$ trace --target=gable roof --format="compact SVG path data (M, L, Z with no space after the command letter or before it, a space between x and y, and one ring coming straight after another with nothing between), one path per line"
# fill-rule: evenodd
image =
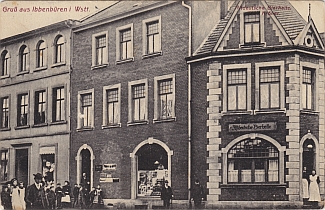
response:
M281 10L281 12L275 13L272 18L276 19L278 26L284 31L286 38L287 36L289 40L293 45L294 41L303 30L307 23L301 16L288 0L276 0L278 1L270 0L266 0L261 2L267 7L290 7L290 10ZM216 48L218 43L223 39L223 35L227 31L231 24L230 24L234 19L235 16L239 10L240 5L242 5L243 1L236 0L232 5L229 10L225 18L220 20L220 21L207 37L201 45L195 52L194 55L200 55L213 52Z

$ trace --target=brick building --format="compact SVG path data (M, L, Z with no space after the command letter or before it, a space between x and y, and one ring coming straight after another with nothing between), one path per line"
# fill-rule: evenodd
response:
M279 205L301 205L303 200L302 193L302 172L304 168L310 173L315 168L320 178L320 192L323 200L325 175L324 150L325 137L324 116L324 45L311 17L306 22L288 1L235 1L226 15L211 32L200 46L187 61L191 66L192 76L192 116L198 116L193 122L193 133L192 140L194 151L192 155L194 172L208 178L206 185L208 189L207 206L231 206L240 205L272 207ZM200 158L203 153L207 154L206 158Z
M198 2L150 1L120 1L94 14L83 19L73 29L73 69L71 78L72 90L71 98L72 134L70 165L70 178L71 182L84 183L89 188L100 184L104 192L105 203L113 203L118 206L132 206L136 205L161 206L160 187L164 180L168 180L169 184L174 190L174 198L173 205L184 203L188 204L188 191L190 183L189 157L190 153L190 125L188 89L188 66L184 58L192 53L192 42L196 49L220 18L221 12L215 9L220 7L220 2L208 2L203 5ZM203 20L207 28L200 30L190 30L192 19L196 21Z
M1 144L0 149L1 153L0 182L3 183L15 177L24 182L25 185L33 183L34 174L38 172L42 173L47 181L59 182L63 182L69 178L68 174L69 168L68 162L70 143L69 101L70 85L69 79L70 69L70 44L71 26L74 21L68 20L50 25L0 40L1 65L0 88L0 103L1 107L0 112L0 138Z

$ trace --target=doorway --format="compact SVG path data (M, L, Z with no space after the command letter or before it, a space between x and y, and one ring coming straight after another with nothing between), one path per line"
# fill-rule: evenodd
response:
M81 184L86 184L87 189L90 190L90 184L91 166L91 154L89 150L87 149L83 149L81 152L81 179L84 181L81 181ZM85 174L85 178L84 176Z
M28 156L28 150L27 148L25 149L16 149L15 166L15 174L16 178L20 181L23 181L25 186L29 185L28 184L28 176L29 178L28 171L28 165L29 161Z
M303 169L306 168L306 171L308 175L310 175L312 170L315 169L316 165L315 152L315 144L313 140L311 139L306 139L303 145L303 153L302 157L303 157L302 163Z

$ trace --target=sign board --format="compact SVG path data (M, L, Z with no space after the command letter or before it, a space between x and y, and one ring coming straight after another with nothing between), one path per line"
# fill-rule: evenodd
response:
M104 164L103 166L103 170L116 170L117 166L117 164Z
M100 180L98 181L103 182L119 182L119 178L114 178L113 179L112 174L108 173L100 173Z
M103 165L95 165L95 171L102 171L103 167Z
M244 123L236 124L229 124L229 132L248 132L265 131L276 130L277 128L277 123L275 122L264 122L262 123L248 123L242 124Z

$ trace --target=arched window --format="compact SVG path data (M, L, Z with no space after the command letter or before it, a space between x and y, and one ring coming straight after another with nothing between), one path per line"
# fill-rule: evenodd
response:
M227 153L228 171L228 183L279 183L279 151L274 145L269 142L265 140L256 138L257 139L249 139L243 140L234 145Z
M46 45L44 41L40 41L38 44L37 49L37 68L42 67L44 67L46 64Z
M25 71L29 70L28 69L29 63L29 53L28 49L26 45L24 45L20 48L19 53L19 70L20 72Z
M63 36L59 35L56 39L55 44L55 60L54 58L55 63L59 63L64 62L65 54L64 44L64 40Z
M1 55L1 76L4 76L9 74L9 55L8 51L5 50Z

